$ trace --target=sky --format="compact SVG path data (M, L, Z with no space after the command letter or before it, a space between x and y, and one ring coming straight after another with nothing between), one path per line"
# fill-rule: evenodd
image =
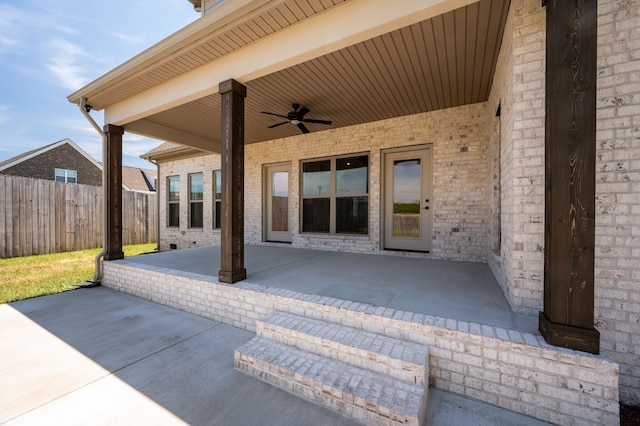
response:
M66 99L70 94L175 32L199 17L189 0L0 0L0 161L39 147L68 138L98 161L102 161L101 137L80 112L77 106ZM163 142L125 132L123 143L123 165L152 169L152 164L138 157ZM91 115L100 126L104 125L102 111L92 111Z

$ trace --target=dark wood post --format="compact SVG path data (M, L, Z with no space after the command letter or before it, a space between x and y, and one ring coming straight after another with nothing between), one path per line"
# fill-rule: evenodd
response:
M599 333L594 327L594 275L595 211L596 109L595 105L597 44L597 0L548 0L546 18L546 105L545 136L546 166L544 282L544 311L539 314L539 329L549 344L599 354Z
M102 127L106 137L106 156L103 160L103 173L107 173L107 187L105 191L106 199L103 200L107 205L105 221L106 221L107 242L106 253L103 258L106 260L113 260L125 258L122 248L122 139L125 128L109 124Z
M221 267L218 277L221 282L232 283L246 279L246 270L244 266L244 99L246 95L246 87L234 80L228 80L219 84L219 92L221 96L221 163L222 192L221 207Z

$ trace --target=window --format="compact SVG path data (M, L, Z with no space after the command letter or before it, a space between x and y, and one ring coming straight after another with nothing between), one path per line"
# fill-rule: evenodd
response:
M77 171L73 170L55 168L55 182L77 183Z
M167 210L168 214L167 221L169 227L180 227L180 220L179 216L180 208L179 204L180 198L180 180L178 176L167 177L168 199L168 208Z
M368 155L353 156L303 162L302 167L302 232L361 234L368 234Z
M213 229L221 229L221 194L222 190L221 171L213 171L213 185L214 189L213 204L214 202L213 209L214 214L213 221Z
M189 227L194 228L203 228L203 173L195 174L189 175Z

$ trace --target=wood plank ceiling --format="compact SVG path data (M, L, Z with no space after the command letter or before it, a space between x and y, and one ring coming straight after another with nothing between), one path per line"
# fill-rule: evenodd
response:
M271 129L267 127L284 120L260 113L264 110L286 115L294 102L311 109L306 118L333 120L333 125L307 124L311 132L485 101L489 95L510 0L481 0L465 7L337 51L247 83L245 130L245 143L252 143L301 134L297 126L288 124ZM211 140L219 140L220 103L218 93L151 116L146 119L166 126L174 127ZM283 22L275 19L269 22L265 20L255 28L238 29L234 40L223 38L231 49L236 48L240 42L249 43L254 34L258 37ZM286 2L287 8L296 3L299 8L282 15L289 22L311 13L321 0L300 0ZM189 67L206 57L225 54L205 43L198 51L189 53ZM336 0L322 0L324 6L327 2L340 3ZM299 3L309 3L305 11ZM113 96L127 96L119 93Z

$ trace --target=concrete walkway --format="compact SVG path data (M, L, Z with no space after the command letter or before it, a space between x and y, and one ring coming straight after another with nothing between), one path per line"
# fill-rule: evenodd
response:
M163 424L224 425L352 425L350 420L236 371L233 367L233 350L253 337L252 333L107 289L99 287L0 305L0 423L12 425L62 424L66 425ZM533 425L542 424L530 418L431 389L428 418L430 425Z

